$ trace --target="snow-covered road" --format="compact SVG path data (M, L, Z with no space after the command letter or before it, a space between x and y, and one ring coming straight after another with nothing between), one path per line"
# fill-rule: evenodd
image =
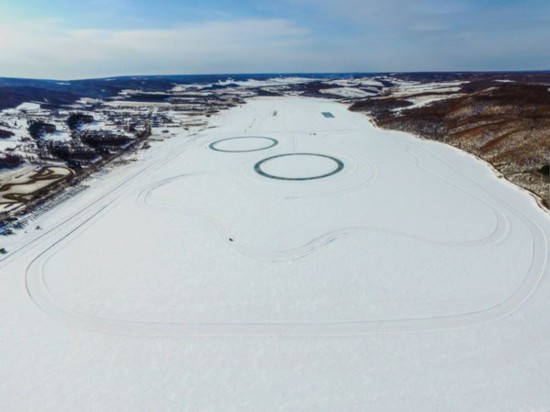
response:
M550 291L548 260L549 218L529 195L495 176L488 166L454 148L373 127L365 116L349 112L344 105L319 99L260 98L211 119L214 126L194 136L182 135L141 154L140 161L91 181L91 187L35 221L44 229L10 239L9 254L1 263L0 410L220 410L320 410L408 409L509 410L550 407Z

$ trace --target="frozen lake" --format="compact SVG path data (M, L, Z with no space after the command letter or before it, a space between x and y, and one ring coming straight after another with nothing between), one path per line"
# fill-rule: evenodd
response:
M273 410L455 409L464 410L544 409L550 407L550 292L548 260L549 218L528 194L494 175L489 166L453 148L373 127L366 116L349 112L344 105L319 99L260 98L211 119L215 127L194 135L181 135L145 151L138 162L91 182L91 188L38 219L43 230L8 240L10 253L0 264L1 274L0 409L5 410L168 410Z

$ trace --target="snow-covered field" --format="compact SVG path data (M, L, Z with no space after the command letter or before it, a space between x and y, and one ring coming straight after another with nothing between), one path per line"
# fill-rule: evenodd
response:
M363 90L351 87L337 87L339 88L321 89L319 93L340 96L346 98L363 98L375 95L377 94L373 92L368 92Z
M542 410L550 408L550 287L548 261L549 218L527 193L496 177L490 167L455 149L400 133L376 129L365 116L347 111L346 106L324 99L260 98L211 118L213 128L169 139L140 154L140 161L90 180L90 188L35 220L41 228L5 240L9 253L0 264L0 410L194 410Z

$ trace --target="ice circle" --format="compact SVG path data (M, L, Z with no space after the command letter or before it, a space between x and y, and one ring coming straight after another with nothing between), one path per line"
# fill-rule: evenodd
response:
M325 178L336 174L343 170L344 166L343 162L337 158L323 154L309 153L287 153L266 158L256 163L254 167L255 172L262 176L273 179L292 181L305 181Z
M217 140L209 145L209 149L220 152L231 153L238 153L260 151L269 149L277 145L279 142L275 139L267 137L257 136L244 136L242 137L234 137Z

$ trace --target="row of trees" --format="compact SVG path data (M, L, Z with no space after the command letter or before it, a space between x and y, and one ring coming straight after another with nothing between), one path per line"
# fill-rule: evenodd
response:
M0 170L5 169L10 169L15 168L19 166L23 163L23 159L20 156L12 154L3 154L5 155L0 155Z

